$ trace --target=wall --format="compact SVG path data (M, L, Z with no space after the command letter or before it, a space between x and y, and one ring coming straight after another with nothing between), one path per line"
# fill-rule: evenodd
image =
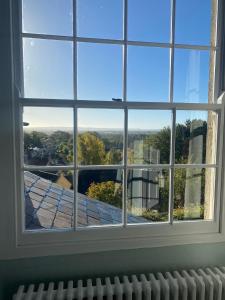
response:
M190 245L159 248L132 250L127 250L87 254L73 255L23 259L6 261L0 261L0 300L6 300L11 299L12 293L16 291L18 285L29 283L45 282L61 280L67 280L71 279L76 280L82 278L91 278L97 276L102 277L108 275L112 276L116 274L122 275L125 274L160 271L206 266L225 265L225 242L218 244Z
M137 273L153 271L158 271L205 266L208 265L225 265L225 243L219 244L191 245L171 247L108 252L78 255L51 257L34 258L15 260L0 261L0 300L4 300L11 299L12 292L15 292L18 285L33 282L56 280L63 279L65 280L107 275ZM1 107L0 112L0 139L1 143L0 150L0 163L1 167L0 178L0 200L1 204L0 215L0 248L11 241L10 236L5 236L6 227L13 226L14 219L12 215L9 221L5 216L10 213L5 211L4 202L13 200L12 188L9 182L13 182L12 177L13 171L11 162L13 155L7 151L6 144L10 148L12 141L10 134L11 129L5 126L10 115L9 107L7 104L10 99L10 59L9 0L0 0L0 40L1 44L0 51L0 103Z

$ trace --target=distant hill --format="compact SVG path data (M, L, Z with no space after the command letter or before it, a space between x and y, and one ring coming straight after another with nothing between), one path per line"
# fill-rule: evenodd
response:
M37 131L40 132L44 132L48 134L50 134L56 131L60 131L71 132L73 131L71 127L31 127L27 126L29 127L24 127L24 131L27 132ZM121 133L122 130L121 130L117 128L97 128L85 127L81 127L77 130L80 132L85 132L90 131L90 132L109 133L113 133L113 134L117 133ZM141 133L139 132L146 133L156 133L160 130L154 129L156 130L153 130L137 129L139 128L135 129L129 130L129 133L136 134Z

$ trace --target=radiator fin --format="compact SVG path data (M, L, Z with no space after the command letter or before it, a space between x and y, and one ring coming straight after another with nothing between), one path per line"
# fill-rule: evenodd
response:
M37 286L30 284L27 288L23 285L19 286L17 293L13 297L14 300L98 300L220 300L225 299L225 267L214 267L195 270L187 270L168 272L164 274L160 272L156 274L151 273L146 276L145 274L119 277L115 276L112 282L108 276L104 280L97 278L94 282L91 278L86 281L78 280L76 284L72 279L66 283L60 281L57 285L51 282L46 287L42 282Z

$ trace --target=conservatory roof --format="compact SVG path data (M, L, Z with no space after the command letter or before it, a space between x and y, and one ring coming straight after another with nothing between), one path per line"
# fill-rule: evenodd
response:
M24 183L25 185L25 204L26 226L27 230L37 229L66 228L71 228L73 225L73 200L74 194L72 190L64 188L59 185L28 171L25 171ZM78 217L77 215L78 226L91 226L113 224L117 224L121 223L122 217L122 210L104 202L90 198L85 195L78 193ZM142 223L147 221L146 219L128 214L128 223Z

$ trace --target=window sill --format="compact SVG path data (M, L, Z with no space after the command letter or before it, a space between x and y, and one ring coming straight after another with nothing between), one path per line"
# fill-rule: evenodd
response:
M2 259L11 259L28 257L75 254L82 253L99 252L106 251L145 248L160 247L189 244L210 243L221 242L225 241L225 235L216 231L217 223L209 221L194 222L190 222L176 223L172 226L168 224L160 224L141 227L139 226L130 226L127 228L116 227L112 228L92 228L88 230L81 230L76 232L72 231L51 232L47 231L39 232L27 232L22 234L15 246L7 249L3 249ZM93 235L93 230L96 233Z

